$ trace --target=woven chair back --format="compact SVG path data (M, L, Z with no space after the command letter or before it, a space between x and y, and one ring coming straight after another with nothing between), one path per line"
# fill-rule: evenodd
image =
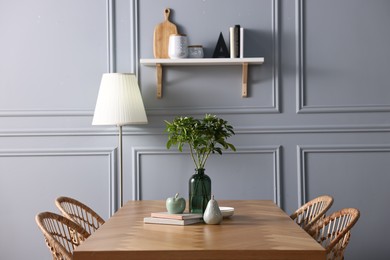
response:
M56 206L61 212L64 216L72 220L77 223L82 227L90 234L97 230L99 227L105 223L104 219L99 216L96 212L86 205L75 199L67 197L58 197L55 201Z
M71 260L74 249L90 236L82 227L65 217L51 212L43 212L36 215L36 222L43 234L47 245L52 254L54 260Z
M292 219L300 226L305 230L309 230L312 225L325 216L325 214L332 205L334 200L332 196L326 195L322 195L310 201L303 205L294 212L290 217Z
M360 216L359 210L354 208L346 208L341 210L337 211L326 217L311 227L311 229L307 232L316 240L326 249L327 255L327 259L337 260L338 259L344 259L344 252L349 242L351 234L350 232L352 228L358 220Z

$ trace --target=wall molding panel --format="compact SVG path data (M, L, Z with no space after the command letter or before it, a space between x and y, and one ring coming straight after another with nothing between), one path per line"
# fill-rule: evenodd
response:
M236 134L292 134L315 133L369 133L382 133L390 131L390 125L365 125L362 124L358 125L329 125L295 126L291 126L269 127L247 127L237 128L235 131Z
M307 105L305 101L306 99L306 90L308 86L306 85L305 80L306 73L305 60L305 21L304 17L305 9L304 0L295 0L296 9L295 7L296 27L296 65L297 69L296 84L296 113L350 113L373 112L390 112L390 104L372 104L350 105L331 105L327 106L313 105Z
M298 169L297 167L298 177L297 175L298 183L298 207L303 204L307 202L307 184L306 180L308 173L306 167L307 160L306 156L310 153L350 153L373 152L390 152L390 146L386 145L306 145L304 146L297 146L297 161Z
M116 206L119 202L118 197L115 193L117 189L117 182L116 178L117 174L117 149L103 148L97 148L93 149L34 149L12 150L0 150L0 158L3 157L55 157L82 156L103 156L107 157L109 161L107 177L108 181L109 199L109 207L108 211L110 216L116 211Z
M272 15L271 19L272 35L272 56L273 60L272 69L272 81L271 85L272 90L272 94L271 98L272 102L271 106L250 106L233 107L229 106L223 107L181 107L147 108L147 114L155 116L161 116L184 115L186 114L199 115L207 113L224 114L267 114L280 113L280 106L279 102L280 98L279 91L280 88L279 83L280 72L279 74L280 58L280 13L279 0L271 0L272 6ZM137 29L133 38L138 39L139 37L139 33ZM139 54L134 56L139 57ZM262 69L262 64L259 69ZM255 68L258 68L257 64ZM265 61L266 63L270 61Z
M0 109L0 117L28 117L26 118L35 117L92 117L94 112L94 108L90 109L65 109L52 108L48 109L32 109L28 110L20 109ZM107 44L106 52L107 62L107 72L111 72L115 71L115 57L116 53L115 44L115 12L114 7L115 3L114 0L106 0L106 12Z
M385 133L390 132L390 125L380 124L361 124L359 125L322 125L300 126L287 126L265 127L239 127L235 128L235 134L292 134L315 133ZM104 129L92 128L65 128L47 129L25 128L22 130L18 129L0 130L0 137L38 137L77 136L117 136L118 132L117 128L112 126L108 126ZM123 136L135 136L164 135L164 128L154 128L139 130L126 127L123 130Z
M272 88L273 92L272 99L272 107L275 109L275 113L281 113L280 108L279 99L280 101L279 92L280 89L279 84L279 76L280 52L281 54L280 43L280 11L279 4L280 6L279 0L272 0L272 28L273 50L272 54L273 58L272 81Z
M0 110L0 117L54 117L52 116L61 117L76 117L93 116L93 110L70 110L66 109L62 110L58 109L38 110L12 110L2 109L4 110Z
M137 78L138 77L139 71L139 51L138 53L139 47L138 48L139 40L139 36L138 29L139 25L138 8L138 0L134 0L130 1L130 8L129 12L130 18L130 44L131 44L130 48L130 52L131 66L130 70L131 72L136 74Z
M116 71L116 44L115 40L116 36L115 19L116 18L115 11L115 1L113 0L106 0L106 10L107 38L107 55L107 73L111 73Z
M91 136L89 137L98 136L118 136L118 128L111 126L106 126L108 127L103 129L83 128L72 128L44 129L38 129L30 128L32 129L23 128L26 130L6 130L0 131L0 137L49 137L66 136L70 137L75 136ZM144 135L161 135L163 130L160 132L154 129L142 131L137 129L123 129L123 136Z
M229 154L239 154L244 156L246 154L261 154L268 153L272 154L273 160L273 192L274 202L280 206L282 205L281 198L281 185L280 181L281 169L281 146L257 146L255 147L236 147L237 151L236 152L228 151L223 152ZM133 185L132 190L132 200L139 200L141 197L141 188L140 179L142 173L140 171L140 157L143 155L164 155L185 154L189 154L189 151L183 150L183 152L167 150L166 148L160 147L133 147L132 152L132 160L133 168L132 181Z
M279 109L273 106L271 107L217 107L219 108L213 107L186 107L164 108L150 108L146 109L147 115L156 116L171 116L191 114L192 115L203 115L206 113L210 113L223 115L228 114L242 115L247 114L272 114L279 113ZM275 96L276 90L273 90L273 95L272 100L279 100Z

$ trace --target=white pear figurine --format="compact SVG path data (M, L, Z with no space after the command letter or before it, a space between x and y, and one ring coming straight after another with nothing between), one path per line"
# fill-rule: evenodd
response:
M203 215L203 219L206 224L219 224L222 222L223 218L223 216L219 208L218 204L216 200L214 200L214 195L213 195L211 200L208 202L207 206Z

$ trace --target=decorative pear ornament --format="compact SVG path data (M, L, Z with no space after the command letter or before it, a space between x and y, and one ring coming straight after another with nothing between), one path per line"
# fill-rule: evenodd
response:
M222 222L223 218L223 216L219 208L218 204L216 200L214 200L214 195L212 195L212 197L210 201L208 202L207 206L203 215L203 219L206 224L219 224Z

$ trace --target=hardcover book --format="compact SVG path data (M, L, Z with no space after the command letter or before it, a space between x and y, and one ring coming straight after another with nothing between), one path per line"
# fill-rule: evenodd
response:
M239 58L244 58L244 29L242 26L240 29L240 41L239 46L240 44L240 49Z
M155 224L174 225L181 225L181 226L193 224L202 222L203 221L201 218L185 219L173 219L165 218L149 217L145 217L144 219L144 223L151 224Z
M189 219L197 219L202 218L202 214L190 213L172 214L171 214L167 212L153 212L152 214L151 212L151 217L159 218L176 219L180 220Z

